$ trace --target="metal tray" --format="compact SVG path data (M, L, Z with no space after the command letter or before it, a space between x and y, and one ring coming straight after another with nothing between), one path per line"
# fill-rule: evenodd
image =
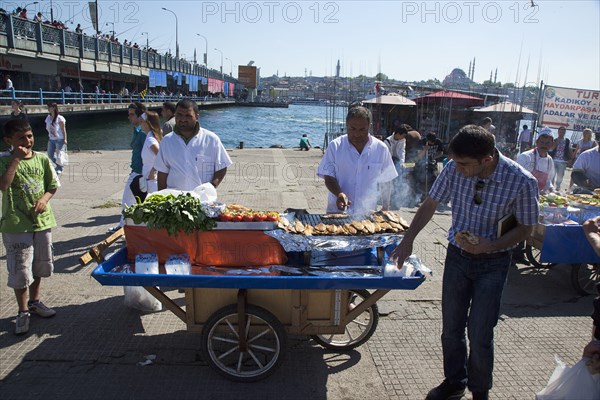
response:
M318 276L246 276L198 275L194 274L186 275L146 274L125 273L118 268L127 263L127 249L123 248L107 260L97 266L92 273L92 277L102 285L115 286L158 286L186 288L191 287L220 288L290 289L317 289L321 290L336 289L393 289L412 290L417 288L426 278L417 271L417 275L408 277L392 276L376 276L354 277L330 276L326 273Z
M213 230L259 230L263 231L276 229L277 226L275 221L253 222L226 222L218 221L216 226Z

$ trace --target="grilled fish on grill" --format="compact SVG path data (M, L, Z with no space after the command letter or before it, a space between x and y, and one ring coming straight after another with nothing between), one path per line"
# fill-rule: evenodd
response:
M362 221L364 227L367 232L367 233L371 234L375 233L376 229L375 225L371 221L367 220L363 220L365 221Z
M359 232L363 231L365 229L363 224L362 221L352 221L351 224L355 229Z
M314 228L310 225L306 224L303 233L306 236L312 236L313 232L314 232Z
M321 219L340 219L349 218L349 215L344 213L333 213L329 214L326 214L321 216Z
M343 226L345 230L346 231L351 235L356 235L358 232L355 227L351 224L347 223L348 224L344 224Z
M304 224L302 224L302 222L298 220L296 220L294 224L294 228L297 233L303 233L303 232L305 228Z
M393 222L400 223L400 216L395 213L391 211L382 211L381 213L386 217L388 221Z

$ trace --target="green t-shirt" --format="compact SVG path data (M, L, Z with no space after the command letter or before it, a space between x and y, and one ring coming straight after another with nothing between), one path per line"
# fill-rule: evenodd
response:
M11 185L7 190L2 192L2 216L0 222L0 232L9 233L35 232L45 230L56 226L56 221L49 202L47 206L46 211L40 214L35 214L33 210L35 204L47 191L58 187L58 181L47 156L41 153L34 152L33 158L21 160L18 167ZM0 175L4 175L11 160L11 153L5 152L0 154Z

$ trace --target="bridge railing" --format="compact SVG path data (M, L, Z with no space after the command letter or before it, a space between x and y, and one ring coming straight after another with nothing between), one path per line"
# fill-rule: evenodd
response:
M108 41L103 38L99 38L37 22L6 13L0 13L0 33L2 45L12 49L18 49L87 59L107 61L151 69L173 71L219 79L224 77L221 72L183 59L176 59L167 54L163 55L150 51ZM229 77L227 81L236 83L235 78Z
M0 90L0 104L9 104L13 100L17 100L21 101L26 105L46 105L53 102L60 104L96 104L129 103L133 101L148 102L167 102L165 101L177 102L185 97L197 102L210 102L229 101L233 99L229 98L224 98L204 96L196 96L165 95L158 93L148 93L143 96L138 93L125 95L125 94L106 93L84 92L47 91L39 90L35 91L17 90L13 89L7 90Z

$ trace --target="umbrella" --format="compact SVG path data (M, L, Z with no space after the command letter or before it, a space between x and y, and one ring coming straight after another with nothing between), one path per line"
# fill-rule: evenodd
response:
M510 113L533 114L537 114L536 112L528 108L506 101L489 106L473 110L476 112L493 112Z
M416 104L415 102L403 96L396 93L391 93L389 94L380 96L364 101L363 100L363 104L382 104L404 106L415 106Z

